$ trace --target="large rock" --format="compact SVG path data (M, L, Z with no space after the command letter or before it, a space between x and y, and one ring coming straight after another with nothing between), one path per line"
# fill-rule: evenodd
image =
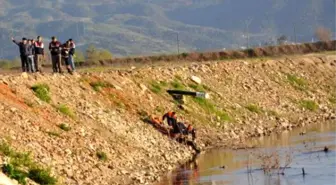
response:
M0 185L16 185L19 183L16 183L12 180L10 179L2 173L0 171Z
M200 83L202 82L200 78L196 76L192 76L190 77L192 81L198 84L202 84Z

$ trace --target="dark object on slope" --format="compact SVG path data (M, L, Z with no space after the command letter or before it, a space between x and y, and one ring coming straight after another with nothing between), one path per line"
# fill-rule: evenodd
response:
M326 146L325 146L323 151L326 153L329 152L329 148Z
M167 91L173 98L175 100L180 104L184 104L183 96L189 96L203 98L208 98L208 94L204 92L194 92L190 91L176 90L167 90Z
M199 97L206 98L207 94L204 92L194 92L190 91L176 90L167 90L167 92L171 95L186 95L195 97Z

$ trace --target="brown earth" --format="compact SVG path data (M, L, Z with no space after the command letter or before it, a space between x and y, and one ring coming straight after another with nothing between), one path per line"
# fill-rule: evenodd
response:
M336 73L336 55L326 53L268 59L258 59L202 62L179 64L168 63L164 65L123 70L107 69L103 71L81 72L75 75L44 74L0 76L0 142L6 142L19 151L30 151L37 162L52 169L53 174L58 178L59 184L144 184L158 181L161 175L174 168L174 166L190 158L193 152L190 148L179 144L162 135L151 126L142 121L144 115L161 115L170 109L178 112L179 119L186 120L194 125L198 131L198 142L203 150L210 147L230 147L234 148L249 147L245 145L245 139L282 131L309 124L335 118L336 86L335 81ZM187 97L182 111L165 91L173 88L192 90L204 90L210 94L210 99L204 100ZM50 87L51 103L46 103L36 97L31 87L45 82ZM73 112L74 116L63 115L56 107L65 103ZM96 155L99 150L107 154L107 161L99 160ZM71 130L66 132L57 127L63 123L70 125ZM201 85L190 81L190 76L198 76L202 81ZM92 87L95 82L101 86L96 92ZM0 151L0 164L7 160Z

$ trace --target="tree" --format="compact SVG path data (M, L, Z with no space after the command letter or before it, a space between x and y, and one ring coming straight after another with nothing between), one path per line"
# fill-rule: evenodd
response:
M105 49L101 49L99 52L99 60L111 59L112 57L111 51L110 53L109 51Z
M76 52L74 56L75 60L75 62L84 62L85 60L84 53L80 50L76 50Z
M287 41L287 37L284 35L281 36L277 39L278 45L282 45Z
M331 40L332 35L330 30L324 27L321 27L317 28L315 32L315 36L321 41L327 41Z
M89 45L89 46L86 51L86 58L88 61L92 61L96 62L100 60L104 60L113 58L112 57L112 55L109 50L103 49L98 49L93 45Z
M92 61L97 60L98 55L96 47L93 45L89 45L86 51L86 58L88 61Z

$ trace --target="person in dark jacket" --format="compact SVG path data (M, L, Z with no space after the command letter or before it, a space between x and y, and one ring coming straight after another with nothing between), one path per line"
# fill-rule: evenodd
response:
M37 72L42 72L42 64L44 57L44 44L42 40L42 37L40 36L38 36L37 39L34 44L35 48L35 58L34 56L35 62L34 60L35 67Z
M57 41L56 37L53 36L51 39L52 40L49 45L50 55L51 53L52 64L53 72L55 73L60 72L58 73L62 73L61 60L61 43L58 41Z
M34 42L32 39L28 41L27 54L27 59L29 72L33 73L36 72L35 69L34 61L35 49Z
M67 42L63 44L61 48L62 48L61 52L62 60L62 64L65 65L69 73L72 74L72 68L70 64L70 53L69 55L71 47L70 45L70 41L67 41Z
M75 47L75 42L70 38L68 41L70 42L70 46L69 59L70 65L72 69L72 71L75 71L75 63L74 59L75 51L76 45Z
M13 37L12 40L12 41L19 46L21 62L22 70L23 72L27 72L29 71L28 62L28 57L27 53L28 53L27 51L29 46L27 42L27 40L28 39L24 38L23 37L21 42L17 42Z

